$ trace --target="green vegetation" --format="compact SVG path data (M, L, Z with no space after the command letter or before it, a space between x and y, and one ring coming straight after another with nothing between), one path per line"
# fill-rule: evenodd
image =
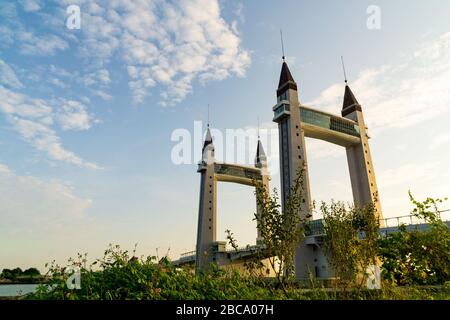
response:
M305 236L305 231L306 219L302 219L299 215L304 199L302 187L303 183L303 171L298 171L298 176L290 190L290 195L287 199L283 213L279 202L279 198L276 189L271 196L261 182L254 181L256 188L255 193L257 201L257 205L261 208L261 214L254 213L254 219L257 223L262 241L260 244L264 249L253 256L253 258L246 262L245 266L251 276L264 277L264 267L260 260L267 257L271 268L275 273L275 277L279 286L280 286L286 294L286 286L293 282L295 277L294 264L294 255L296 247L301 243ZM238 248L230 230L226 230L228 240L231 246L237 250ZM310 215L304 218L310 218Z
M38 283L44 280L40 273L38 269L34 268L29 268L23 271L21 268L16 268L12 269L3 269L0 275L0 283Z
M439 214L438 204L446 200L429 198L422 202L416 201L410 192L410 198L415 207L412 212L413 215L428 222L430 229L422 231L416 230L408 231L405 226L401 226L399 232L393 234L386 238L379 239L379 255L383 262L383 277L395 285L432 285L450 283L450 231L445 223L440 219Z
M410 195L411 200L415 208L411 213L431 223L427 231L409 231L403 227L399 232L386 237L381 237L373 205L362 208L346 206L342 203L321 204L320 209L324 217L326 235L324 239L324 247L328 254L329 261L335 270L337 278L332 288L325 288L312 277L307 288L293 281L293 259L294 249L303 238L306 225L296 214L303 203L300 173L293 187L284 213L281 212L276 193L272 196L265 193L264 188L256 186L258 203L263 209L261 215L254 215L263 235L264 256L278 256L278 260L271 258L270 263L277 272L274 279L265 278L260 260L261 256L257 255L245 265L249 272L243 275L234 270L228 271L213 264L203 273L196 275L191 267L176 267L165 257L159 260L155 256L135 257L136 247L133 252L124 251L118 246L110 246L101 258L87 266L87 255L79 255L77 259L71 259L68 266L62 267L53 262L49 268L49 284L39 286L36 292L27 296L28 299L106 299L252 299L450 299L450 263L449 259L450 231L440 219L437 205L444 200L429 198L422 202L417 201ZM382 287L378 290L365 289L367 267L382 261ZM74 267L80 270L81 289L68 289L67 282ZM227 230L228 239L233 248L238 247L231 231Z
M81 290L72 290L67 288L66 281L70 275L64 273L65 268L52 264L49 272L53 277L47 285L41 285L35 293L28 295L26 299L58 299L81 300L103 299L107 300L120 299L253 299L403 299L450 299L449 291L444 288L421 288L413 287L403 288L395 287L387 283L382 290L350 290L344 294L341 290L328 290L320 288L308 289L301 288L293 283L286 284L286 290L282 289L277 282L269 282L260 277L248 276L241 276L236 271L227 272L223 269L216 267L209 268L208 272L196 276L189 268L177 268L164 258L159 261L154 257L138 258L116 246L111 246L106 252L102 259L97 260L92 264L86 267L86 256L79 255L78 259L70 261L70 266L80 267L81 277ZM92 269L97 266L97 270Z
M330 206L322 202L320 209L323 215L325 236L323 245L327 253L328 259L335 272L337 280L336 285L345 291L349 288L356 288L360 289L366 285L367 277L366 271L369 266L377 264L377 250L378 252L377 240L379 236L379 224L375 216L375 208L372 204L364 207L347 207L343 202L332 202Z

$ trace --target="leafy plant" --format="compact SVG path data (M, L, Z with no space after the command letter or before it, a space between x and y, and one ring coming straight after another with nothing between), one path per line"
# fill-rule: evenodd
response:
M273 189L273 195L270 195L264 186L261 181L253 181L256 187L255 194L260 212L254 213L254 219L257 223L261 238L260 244L260 250L245 262L245 266L251 275L260 277L264 275L264 265L261 260L268 261L271 269L274 273L278 284L287 296L287 290L286 285L294 280L295 275L294 266L294 258L295 250L304 238L305 224L307 219L311 216L309 212L305 219L302 219L301 214L302 206L304 202L303 185L304 180L303 170L299 170L290 190L283 211L281 208L277 190ZM233 248L238 249L237 243L230 230L226 230L228 242Z
M383 276L394 284L399 285L421 285L442 284L450 279L450 232L447 226L440 218L440 213L438 205L448 199L441 199L427 198L423 201L417 201L409 191L410 202L415 206L411 212L411 214L428 223L428 230L422 230L414 229L409 231L404 225L400 226L399 231L379 240L379 247L380 253L383 263Z
M329 205L322 202L320 209L323 215L324 223L324 246L329 262L333 268L337 279L336 285L346 290L350 287L358 287L360 290L367 280L366 270L369 265L375 265L377 262L377 242L379 229L379 225L375 213L375 208L372 203L363 207L353 206L347 206L341 202L333 202Z
M70 259L69 264L64 267L59 266L53 262L49 266L50 283L39 286L37 291L24 297L28 299L51 300L116 300L120 299L137 300L209 300L242 299L246 300L297 299L319 299L323 300L348 299L449 299L449 289L429 288L423 289L414 287L400 288L386 284L381 291L357 290L331 292L318 288L307 290L302 289L291 283L286 285L284 291L276 282L264 281L252 276L244 276L235 271L228 271L213 264L208 271L197 275L189 269L176 267L167 259L163 258L159 260L153 256L136 258L133 252L124 251L118 246L110 246L105 252L104 257L88 264L86 255L79 255L74 259ZM79 267L81 276L81 289L68 289L66 282L72 273L66 271L75 266Z

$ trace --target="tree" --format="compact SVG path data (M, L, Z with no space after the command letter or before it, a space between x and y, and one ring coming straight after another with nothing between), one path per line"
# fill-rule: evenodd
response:
M40 276L40 271L36 268L33 267L31 268L26 269L23 273L23 275L31 277L35 277Z
M365 273L368 266L373 265L377 263L377 240L379 236L379 224L375 214L375 207L371 204L362 207L356 206L347 206L341 202L332 202L330 206L322 202L320 209L323 215L324 223L324 246L328 260L335 272L337 279L337 284L345 290L351 286L355 286L360 288L365 284L367 277Z
M276 188L271 196L262 183L258 181L254 181L256 188L255 193L258 205L261 209L259 214L255 212L253 220L256 220L262 240L260 244L262 248L246 264L251 273L262 268L261 260L267 258L272 269L275 273L277 281L287 295L286 285L295 277L294 266L294 258L295 250L304 238L304 233L306 220L302 219L300 214L304 200L303 184L304 178L303 170L299 170L291 188L282 212ZM230 244L237 249L237 244L230 231L227 229L227 237ZM311 217L310 213L307 213L306 218Z
M3 269L2 273L1 274L1 278L7 279L12 281L17 280L17 278L23 274L22 270L19 268L16 268L12 269Z
M12 273L10 269L3 269L1 275L0 273L0 278L5 279L9 279L10 281L12 277Z

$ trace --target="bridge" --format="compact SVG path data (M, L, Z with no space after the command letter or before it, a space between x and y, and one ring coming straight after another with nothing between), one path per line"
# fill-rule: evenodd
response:
M429 228L429 224L424 219L420 219L412 215L403 215L405 216L400 216L383 219L384 227L379 230L380 235L385 237L391 234L399 231L400 226L404 225L408 231L418 230L423 231L427 230ZM258 251L264 248L260 245L249 245L235 249L226 249L226 242L216 242L213 252L225 257L227 261L232 262L245 259L250 257ZM308 227L305 232L305 243L308 245L319 245L323 242L324 230L324 219L317 219L309 222ZM176 265L194 264L196 257L196 251L190 251L181 254L179 259L173 262ZM450 227L450 209L441 211L438 215L446 224L449 229ZM442 213L446 213L446 216L443 220Z
M314 109L301 104L300 109L301 125L306 137L314 138L327 141L331 143L346 147L352 146L360 143L361 132L358 123L350 119L346 118L319 110ZM290 102L287 100L281 100L278 104L273 107L274 115L274 121L285 116L290 115L291 109Z

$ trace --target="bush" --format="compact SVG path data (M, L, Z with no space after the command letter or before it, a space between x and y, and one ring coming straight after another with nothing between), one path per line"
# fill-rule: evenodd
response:
M111 246L105 253L103 259L96 260L92 265L86 266L86 255L79 255L77 260L71 260L68 268L63 268L54 263L50 265L49 275L51 279L48 284L39 286L36 292L28 296L29 299L69 299L73 300L98 299L104 300L127 299L181 299L185 300L194 299L270 299L281 297L282 293L275 290L270 290L268 285L255 278L240 276L237 271L228 272L214 265L206 272L197 276L190 270L186 268L178 268L172 264L165 258L158 262L155 257L139 258L129 255L128 251L122 251L119 246ZM77 290L68 289L66 283L71 274L64 272L69 268L74 268L79 268L81 277L81 289ZM94 265L98 265L98 270L93 270Z
M265 299L450 299L450 265L450 233L447 227L436 214L437 206L442 200L429 198L422 202L418 202L411 196L415 209L411 212L418 217L426 219L431 226L427 232L408 231L403 227L397 232L386 238L378 239L378 225L375 218L373 206L362 208L347 208L341 203L333 203L329 206L323 204L321 208L324 215L326 235L324 241L326 249L330 252L330 261L344 284L335 290L331 290L315 287L306 290L299 287L296 283L285 278L285 273L279 273L277 279L269 280L252 273L246 276L239 274L237 270L227 271L213 264L204 272L197 275L188 267L178 268L166 258L159 260L153 256L137 258L134 250L131 254L117 246L111 246L106 250L102 259L98 259L88 266L86 255L78 255L77 259L70 259L68 267L62 267L52 262L47 275L49 280L47 284L39 286L36 292L27 296L28 299L114 300L119 299L169 299L185 300L246 299L250 300ZM283 234L290 231L299 222L295 220L287 222L281 215L276 197L263 196L261 202L265 207L262 217L255 217L264 229L266 238L265 247L273 254L285 255L284 265L289 265L292 251L279 247L293 245L292 235L283 238ZM375 263L377 254L383 261L382 271L385 279L381 290L361 290L363 281L355 282L355 275L369 265ZM79 269L82 288L75 290L67 288L67 282L74 267ZM280 230L276 232L270 231L269 219L276 220ZM441 284L440 288L421 288L416 285ZM4 269L2 275L11 276L19 271ZM229 239L232 244L236 245L230 231ZM408 284L408 287L396 287L400 284ZM295 233L295 239L301 236Z
M394 233L387 237L379 240L379 254L382 258L383 264L382 272L384 277L388 280L397 285L426 285L443 284L450 279L450 232L446 224L440 219L437 205L444 201L440 199L427 198L424 202L417 202L410 193L410 198L415 207L411 213L418 218L423 219L429 223L429 229L424 231L414 230L408 231L405 226L401 226L399 232Z
M330 206L323 202L320 208L323 215L324 223L324 247L327 253L327 258L334 270L338 280L337 285L345 290L350 287L361 289L365 284L367 279L366 270L368 266L377 264L377 241L379 234L379 225L375 215L375 208L372 204L362 207L347 207L343 202L332 202Z

